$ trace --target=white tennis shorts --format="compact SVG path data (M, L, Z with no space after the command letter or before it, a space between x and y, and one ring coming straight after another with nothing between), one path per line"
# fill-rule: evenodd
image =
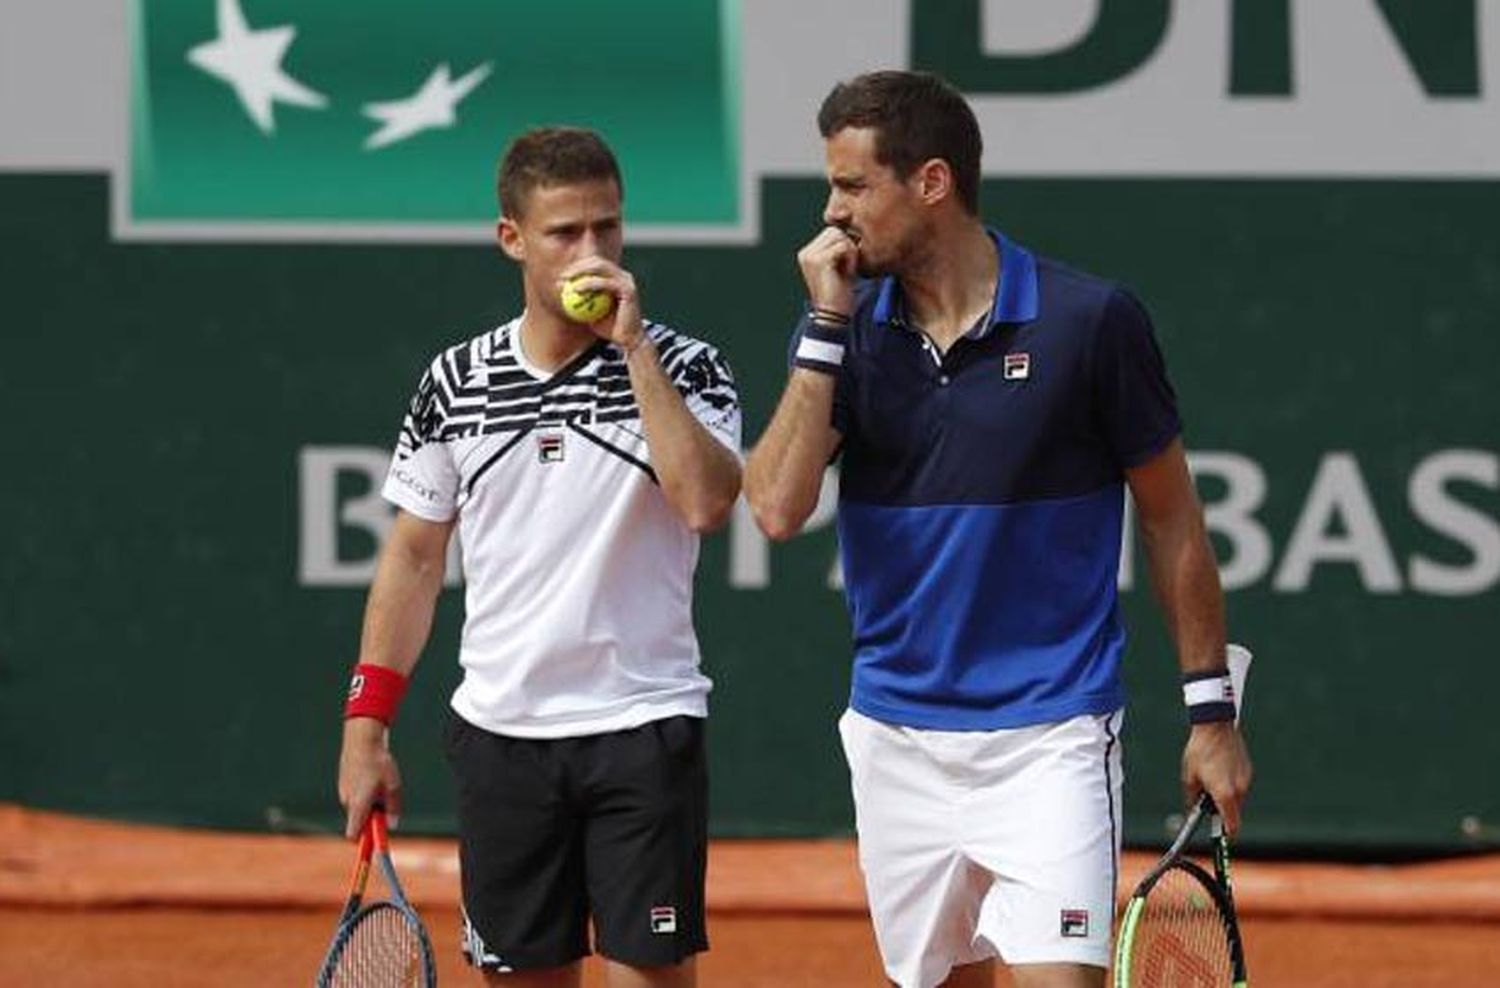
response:
M1119 735L1123 713L1079 716L1059 723L985 732L921 730L884 723L847 709L839 726L850 769L859 841L859 854L877 940L888 977L902 988L927 988L943 981L953 967L998 956L1008 964L1069 962L1108 967L1120 841L1122 770Z

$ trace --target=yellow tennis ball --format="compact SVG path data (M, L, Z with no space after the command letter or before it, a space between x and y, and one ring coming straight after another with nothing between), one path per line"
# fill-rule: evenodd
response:
M569 318L577 322L590 324L599 321L609 314L614 305L614 297L607 292L600 290L580 291L576 286L577 279L571 279L563 284L560 295L562 309Z

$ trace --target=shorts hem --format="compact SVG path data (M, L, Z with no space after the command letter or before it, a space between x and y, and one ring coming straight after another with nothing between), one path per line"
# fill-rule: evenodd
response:
M1002 951L1000 957L1007 966L1014 966L1040 964L1077 964L1106 969L1112 965L1108 946L1097 950L1093 949L1084 950L1080 949L1071 950L1048 948L1020 952L1012 951L1008 954Z
M557 955L535 955L519 958L509 957L500 960L476 961L470 951L466 949L461 950L464 961L470 967L477 970L498 973L530 972L570 966L587 958L593 952L585 947L576 952L568 951L561 952Z
M630 951L615 951L598 944L595 951L600 957L625 966L636 968L647 968L669 966L675 966L699 954L707 952L710 947L705 939L684 945L673 951L663 951L660 955L650 956L629 956Z

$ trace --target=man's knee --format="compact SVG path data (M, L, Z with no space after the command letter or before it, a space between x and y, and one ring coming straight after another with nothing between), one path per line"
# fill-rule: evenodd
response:
M1039 964L1017 965L1010 968L1016 988L1104 988L1106 969L1090 965L1067 963Z
M582 963L575 962L564 966L532 970L510 972L482 971L485 988L579 988L581 981Z
M606 961L607 988L696 988L696 960L690 955L678 964L652 967L635 967L612 961Z
M976 962L954 966L940 988L993 988L995 976L995 964L992 958Z

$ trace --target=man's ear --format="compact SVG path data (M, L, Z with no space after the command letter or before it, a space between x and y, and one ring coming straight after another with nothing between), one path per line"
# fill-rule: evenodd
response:
M514 220L502 215L498 221L496 229L498 242L501 249L508 257L517 262L523 262L525 258L525 245L519 229Z
M918 167L914 176L916 193L925 205L935 205L955 194L954 174L951 167L945 159L933 158L924 162Z

